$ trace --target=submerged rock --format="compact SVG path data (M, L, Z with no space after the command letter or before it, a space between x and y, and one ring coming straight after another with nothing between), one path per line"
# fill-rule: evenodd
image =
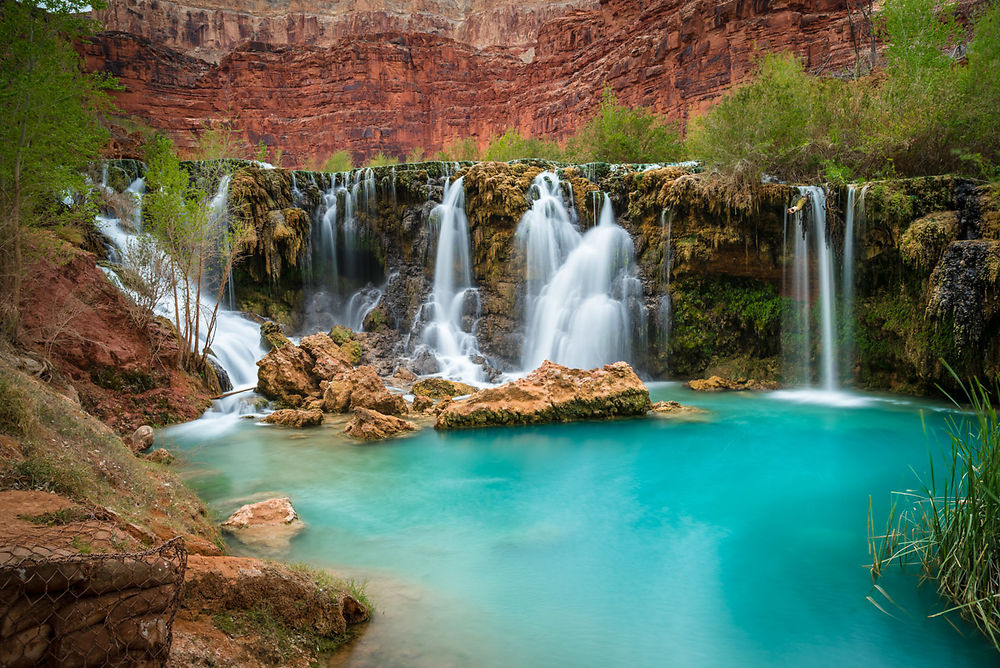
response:
M780 388L779 383L772 381L759 381L751 379L739 379L735 380L718 376L711 376L710 378L704 379L695 379L688 382L689 388L696 391L706 392L723 391L744 391L748 390L759 391L775 390Z
M696 415L708 413L705 409L681 404L675 401L658 401L651 406L650 413L660 417L675 417Z
M223 530L234 535L242 542L246 544L281 550L287 548L290 540L304 527L288 497L271 499L242 506L229 517L221 526Z
M266 423L299 428L311 426L316 426L322 424L323 418L323 413L319 410L309 410L283 409L274 412L264 417L262 421Z
M428 397L436 399L440 399L471 394L476 392L477 388L463 383L452 381L442 378L424 378L415 383L412 387L412 393L415 395Z
M590 370L572 369L547 361L525 378L498 387L481 390L464 400L451 402L441 410L435 425L435 429L451 429L506 425L546 423L645 415L651 408L648 390L629 365L623 361Z
M345 429L345 433L350 436L362 440L381 440L402 432L416 430L416 425L400 418L383 414L377 411L360 407L355 410L353 417Z
M406 403L402 396L391 393L371 366L362 366L348 372L340 374L325 384L323 399L323 409L328 412L339 413L366 408L390 415L405 415L408 411Z

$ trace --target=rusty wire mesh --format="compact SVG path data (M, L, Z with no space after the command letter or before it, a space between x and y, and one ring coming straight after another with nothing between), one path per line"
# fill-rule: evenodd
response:
M172 638L172 626L182 594L187 553L183 539L177 537L157 548L135 553L69 554L66 549L48 547L0 546L0 668L28 666L164 666L167 660Z

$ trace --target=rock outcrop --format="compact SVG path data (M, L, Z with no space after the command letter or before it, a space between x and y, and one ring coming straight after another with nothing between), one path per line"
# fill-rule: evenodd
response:
M708 412L701 408L681 404L675 401L659 401L652 404L649 414L659 417L667 417L671 418L678 417L687 417L704 414Z
M299 346L289 343L270 351L258 363L258 392L271 399L275 399L294 407L303 406L311 400L321 400L323 395L320 383L352 369L351 363L327 334L316 334L302 338Z
M326 383L323 396L323 409L328 412L339 413L365 408L389 415L405 415L408 411L405 401L402 396L390 392L372 367L362 366L351 371L339 374Z
M314 409L310 410L288 409L280 409L264 417L262 421L266 423L298 428L321 425L323 421L323 414L321 410Z
M644 415L651 407L648 390L628 364L619 362L589 371L569 368L547 361L543 365L524 378L498 387L481 390L466 399L449 403L439 414L435 424L435 429L453 429L502 425L532 424L593 419L605 419Z
M358 406L354 411L354 415L345 429L345 433L353 438L366 441L381 440L403 432L416 430L416 425L406 420L390 415L386 415L374 410Z
M129 444L133 452L137 454L141 453L147 450L153 445L155 438L154 430L149 425L142 425L134 431L130 438Z

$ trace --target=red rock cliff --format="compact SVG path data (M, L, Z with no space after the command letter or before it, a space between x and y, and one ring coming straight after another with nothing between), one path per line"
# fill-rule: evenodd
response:
M433 151L452 139L472 135L482 139L513 126L530 135L564 136L582 123L595 107L606 82L624 102L646 105L680 120L705 109L712 100L749 74L760 51L792 50L812 69L835 69L854 62L852 30L845 0L732 0L720 3L703 0L606 0L578 3L529 3L520 15L508 3L498 2L494 12L410 15L404 20L390 14L368 23L363 11L315 24L329 31L277 31L271 24L310 25L295 0L266 5L287 10L232 29L226 10L201 8L208 18L192 18L176 5L148 0L128 0L167 11L167 17L149 26L115 19L133 32L105 32L83 47L89 69L113 71L127 87L118 97L120 107L171 133L181 146L189 146L206 121L237 113L250 141L282 147L288 165L345 148L360 157L380 151L400 155L418 145ZM505 40L499 28L508 10L521 17L537 10L533 23L512 19L512 35ZM226 53L215 62L196 56L207 40ZM419 27L417 32L376 31L398 25ZM446 4L399 0L397 6ZM342 4L362 5L361 0L342 0ZM524 34L535 41L527 48Z

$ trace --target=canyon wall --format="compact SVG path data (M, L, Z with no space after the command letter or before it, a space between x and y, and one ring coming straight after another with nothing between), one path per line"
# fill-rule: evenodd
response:
M482 142L512 126L528 136L563 137L577 128L597 106L604 84L611 86L624 103L645 105L679 121L705 110L712 100L749 75L760 52L792 50L814 71L833 71L853 64L857 17L853 24L845 0L735 0L719 3L702 0L615 0L524 3L366 2L346 0L319 7L305 2L249 3L238 11L202 0L197 7L149 0L114 3L101 16L109 29L81 47L87 68L117 74L126 88L116 96L122 110L170 133L181 147L190 147L206 123L235 116L252 144L261 141L284 152L285 165L300 165L307 159L346 149L360 159L380 151L400 156L416 146L433 151L454 139L471 136Z

